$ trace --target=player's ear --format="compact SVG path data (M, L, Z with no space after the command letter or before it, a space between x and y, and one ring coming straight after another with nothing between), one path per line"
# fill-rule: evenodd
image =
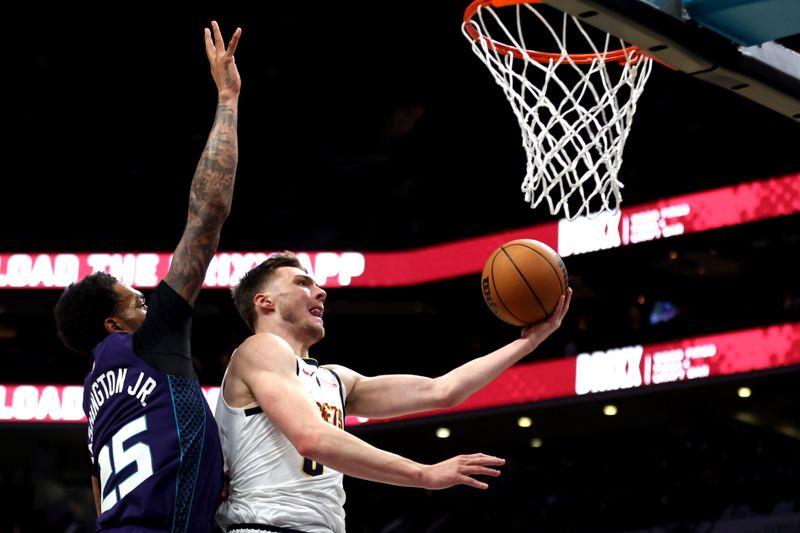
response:
M272 298L266 293L257 293L254 298L254 303L256 307L260 307L270 309L274 309L275 306Z
M105 319L104 323L104 327L107 332L110 333L125 331L121 324L115 317L110 317Z

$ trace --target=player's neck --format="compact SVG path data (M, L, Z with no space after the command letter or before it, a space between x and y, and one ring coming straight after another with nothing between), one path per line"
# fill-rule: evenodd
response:
M256 333L270 333L282 338L291 348L296 355L302 358L309 358L309 348L316 342L309 342L302 333L297 331L293 324L281 325L283 324L262 324L257 329Z

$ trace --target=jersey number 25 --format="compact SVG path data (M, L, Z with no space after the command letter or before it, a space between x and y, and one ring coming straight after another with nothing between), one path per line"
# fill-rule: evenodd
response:
M103 446L98 456L98 463L100 474L101 513L115 506L119 500L123 498L145 480L153 474L152 461L150 447L143 442L138 442L126 448L122 446L126 441L147 429L146 419L144 415L121 427L113 436L110 443ZM107 486L110 477L132 463L136 463L136 470L125 478L115 480L111 486Z

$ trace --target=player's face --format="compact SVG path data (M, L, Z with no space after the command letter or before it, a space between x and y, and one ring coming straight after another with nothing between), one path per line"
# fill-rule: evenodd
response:
M118 283L113 287L118 296L118 303L115 312L115 317L119 325L123 331L132 332L138 329L143 323L146 316L147 308L144 297L141 292L121 283Z
M277 293L275 299L277 311L283 320L296 326L306 335L315 342L325 337L323 318L326 293L313 279L301 269L293 267L284 267L278 270L276 283Z

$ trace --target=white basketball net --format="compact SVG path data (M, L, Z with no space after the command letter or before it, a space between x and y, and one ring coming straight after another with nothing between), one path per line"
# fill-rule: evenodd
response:
M620 206L622 184L618 179L624 147L639 97L652 68L652 59L625 49L631 45L591 27L594 40L576 17L563 13L560 33L544 18L540 4L519 4L502 10L483 5L461 29L472 44L472 50L489 69L497 84L502 87L521 128L523 145L528 159L526 173L522 186L525 199L534 208L546 200L552 215L563 212L569 221L582 215L591 216L605 210L616 211ZM554 57L540 62L532 57L523 34L524 29L533 43L533 27L531 14L542 23L548 32L536 31L537 50L555 51ZM571 28L569 48L583 47L593 56L588 64L577 64L567 51L567 28ZM607 62L605 56L609 51L624 50L624 60ZM503 46L516 49L523 58L499 51ZM476 40L466 32L469 23L482 37ZM547 38L549 49L539 46L543 38ZM498 11L504 11L505 22L498 16ZM502 40L494 40L492 33L500 35Z

